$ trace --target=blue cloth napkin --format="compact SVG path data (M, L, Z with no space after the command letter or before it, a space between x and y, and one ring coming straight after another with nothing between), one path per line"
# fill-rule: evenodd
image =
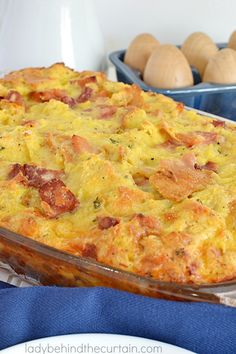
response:
M93 288L65 288L47 287L15 288L0 282L0 349L19 343L39 338L58 335L77 333L104 333L121 334L144 337L165 342L185 348L201 354L236 353L236 309L221 306L202 303L193 303L159 300L101 287Z

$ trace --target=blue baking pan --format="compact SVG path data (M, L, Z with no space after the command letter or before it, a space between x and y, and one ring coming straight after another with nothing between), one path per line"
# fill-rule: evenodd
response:
M182 102L186 105L194 108L228 118L232 120L236 121L236 83L232 85L227 85L204 83L201 80L197 70L193 67L192 69L194 80L194 85L189 87L176 89L159 89L149 86L143 81L139 72L129 67L123 62L125 50L119 50L111 53L109 56L110 61L115 65L117 74L118 81L130 84L136 84L141 87L145 91L151 91L163 94L173 98L174 100ZM220 49L224 48L227 44L217 44Z

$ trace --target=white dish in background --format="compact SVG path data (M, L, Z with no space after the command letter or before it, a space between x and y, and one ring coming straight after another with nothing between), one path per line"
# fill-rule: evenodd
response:
M0 58L0 66L1 72L7 72L27 67L42 66L49 66L56 62L62 62L71 67L78 70L101 70L104 63L105 54L102 34L100 30L92 0L0 0L0 41L1 45Z
M63 352L72 353L100 353L104 354L109 353L117 354L127 353L132 354L139 353L160 354L194 354L194 353L182 348L158 341L151 340L143 338L123 335L107 334L73 334L71 335L57 336L39 339L25 343L19 344L1 351L2 354L15 354L38 353L65 353Z

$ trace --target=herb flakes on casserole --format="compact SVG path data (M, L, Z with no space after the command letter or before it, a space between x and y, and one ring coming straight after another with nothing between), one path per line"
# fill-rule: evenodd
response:
M139 87L108 81L104 74L95 72L76 72L59 63L47 68L30 68L11 73L0 80L0 225L13 231L72 254L91 258L108 265L154 279L182 283L215 283L236 278L236 126L231 124L205 117L184 109L183 105L161 95L141 91Z

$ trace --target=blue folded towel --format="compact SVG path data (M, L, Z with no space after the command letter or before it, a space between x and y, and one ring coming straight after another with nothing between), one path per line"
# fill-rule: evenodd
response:
M101 287L93 288L68 288L46 287L16 288L0 282L0 349L19 343L39 338L64 334L81 333L104 333L121 334L144 337L165 342L191 350L197 353L209 354L236 353L236 309L203 303L194 303L160 300L132 294L125 292Z

